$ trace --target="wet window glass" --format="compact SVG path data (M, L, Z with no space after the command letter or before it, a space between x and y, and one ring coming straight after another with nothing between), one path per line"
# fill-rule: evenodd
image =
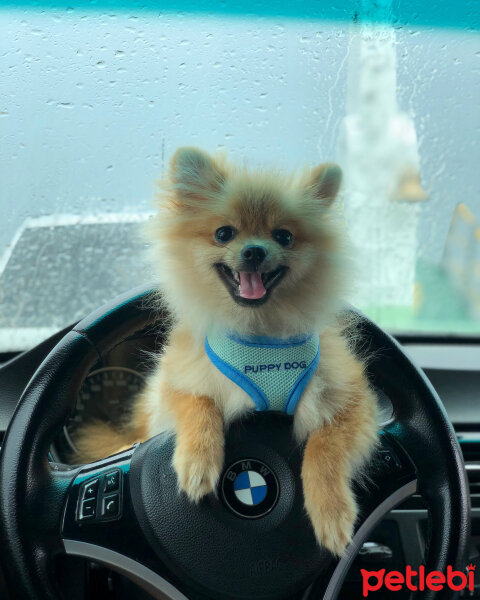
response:
M446 1L431 14L427 3L368 1L332 4L301 2L286 8L279 1L263 8L243 2L141 4L100 0L73 4L5 2L0 9L0 352L27 349L120 293L152 280L141 226L150 216L156 181L164 175L170 157L179 145L196 145L208 151L225 148L233 161L291 169L328 160L340 163L345 175L341 199L355 259L355 286L348 299L390 331L477 336L480 332L480 21L477 3L452 4Z

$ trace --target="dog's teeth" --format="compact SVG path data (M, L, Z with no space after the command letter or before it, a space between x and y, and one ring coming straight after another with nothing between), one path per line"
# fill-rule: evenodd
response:
M239 283L240 282L239 273L235 271L234 272L234 278L237 283Z

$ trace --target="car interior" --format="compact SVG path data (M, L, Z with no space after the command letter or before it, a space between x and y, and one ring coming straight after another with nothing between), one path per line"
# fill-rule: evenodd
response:
M326 6L307 0L294 6L216 1L210 5L182 0L163 4L111 0L66 4L44 0L34 4L13 1L0 6L1 101L0 242L0 599L181 600L329 600L410 598L429 599L480 598L480 210L478 169L480 117L479 6L473 3L349 0ZM160 308L143 229L152 215L153 183L165 173L167 158L184 142L229 151L236 157L289 167L332 157L343 168L342 213L354 249L356 286L346 298L341 312L354 317L356 346L368 356L367 377L377 400L379 442L364 474L353 482L360 511L347 552L338 558L317 544L305 511L300 473L303 448L294 441L291 415L258 412L232 424L226 433L225 465L218 491L195 504L179 493L172 463L174 438L163 434L88 464L75 464L75 434L84 423L99 421L119 426L130 421L134 404L167 340L172 320L167 308ZM271 505L264 513L241 514L225 490L234 465L257 462ZM421 587L416 573L411 586L373 586L367 591L365 573L405 572L422 566L427 574L453 569L473 576L471 586Z

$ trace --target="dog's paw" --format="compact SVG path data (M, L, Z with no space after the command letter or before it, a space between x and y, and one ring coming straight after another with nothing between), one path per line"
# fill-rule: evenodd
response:
M324 489L324 495L317 489L316 498L306 498L306 506L318 543L337 556L341 556L351 541L357 516L357 507L352 492L347 485L341 485L337 492L332 493L333 490Z
M195 451L191 451L185 448L179 443L176 448L173 460L173 465L177 475L179 488L184 491L192 502L197 502L208 493L216 491L216 488L223 464L223 444L219 444L206 448L199 448Z

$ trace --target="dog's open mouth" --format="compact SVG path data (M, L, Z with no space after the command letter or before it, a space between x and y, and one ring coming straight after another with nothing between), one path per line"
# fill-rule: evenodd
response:
M223 263L217 263L215 266L220 277L236 302L243 304L256 305L264 303L268 298L271 291L280 281L287 271L287 267L281 266L274 270L269 272L258 272L234 271Z

